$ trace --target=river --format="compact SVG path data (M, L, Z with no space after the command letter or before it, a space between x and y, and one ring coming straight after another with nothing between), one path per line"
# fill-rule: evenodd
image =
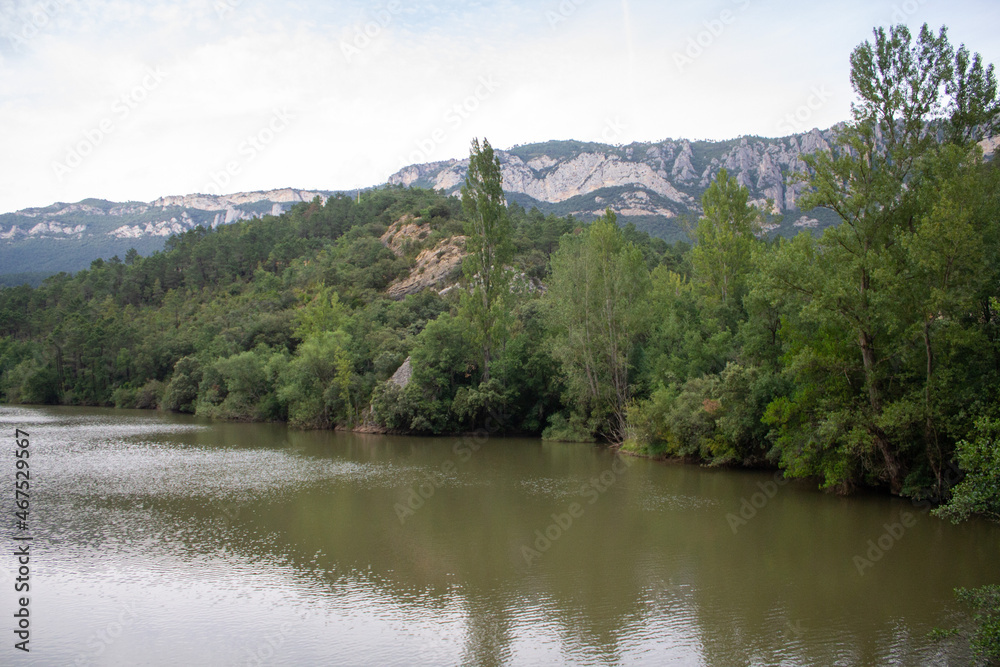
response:
M284 425L224 423L154 412L0 406L3 530L6 548L16 535L30 535L30 654L13 649L18 565L9 547L0 560L5 645L0 648L1 665L963 665L970 660L963 640L931 641L928 631L967 622L952 589L1000 582L1000 527L979 520L953 526L908 501L872 495L844 498L818 492L810 482L786 482L772 473L710 469L618 457L604 447L494 437L418 438L288 430ZM29 433L31 496L27 529L14 527L15 428Z

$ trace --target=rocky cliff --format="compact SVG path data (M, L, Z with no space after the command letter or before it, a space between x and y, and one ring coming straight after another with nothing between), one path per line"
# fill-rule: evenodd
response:
M543 212L592 219L609 207L641 229L670 240L686 236L676 217L700 213L700 196L723 167L749 189L754 203L762 206L771 201L771 213L781 216L768 229L790 234L805 228L820 229L837 221L829 211L800 211L799 202L806 185L793 177L806 168L802 156L832 149L836 127L779 138L743 137L726 141L693 141L682 139L620 146L572 141L557 141L519 146L499 153L508 200L527 208L536 207ZM161 248L166 237L201 225L211 227L288 210L294 203L329 197L334 192L285 189L217 196L200 194L163 197L152 202L117 203L93 199L0 215L0 274L34 271L71 271L86 267L93 258L122 254L131 246L145 254ZM389 185L430 187L458 195L464 180L469 160L457 159L408 166L389 177ZM984 153L991 156L1000 140L992 138L983 142Z
M449 283L453 284L459 273L462 261L465 256L465 236L455 236L441 240L432 247L427 247L427 240L431 234L430 226L426 224L417 224L411 216L405 216L390 226L380 239L383 244L398 256L404 256L408 248L419 249L409 275L392 284L386 292L389 297L398 300L429 287L445 288Z
M792 177L806 168L801 156L829 150L836 130L814 131L777 139L747 137L721 142L676 140L620 146L564 141L521 146L498 152L508 197L520 204L563 215L570 214L586 219L599 215L609 206L621 216L665 220L700 210L700 196L723 167L749 189L754 202L762 206L770 200L773 214L798 213L798 201L805 185ZM469 160L463 159L408 166L390 177L389 184L427 186L457 195L464 180Z

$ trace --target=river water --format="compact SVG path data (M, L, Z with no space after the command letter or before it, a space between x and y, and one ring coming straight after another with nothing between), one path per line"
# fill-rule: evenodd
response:
M4 626L1 665L968 665L967 643L958 638L938 643L926 638L930 629L966 624L967 613L954 599L953 588L1000 582L1000 527L977 520L955 527L909 502L877 496L842 498L821 493L806 482L777 483L771 473L720 470L619 458L604 447L491 437L417 438L293 431L279 425L233 424L151 412L0 406L2 498L4 547L0 565ZM14 535L32 536L30 571L30 654L14 649L15 576ZM27 531L14 527L14 428L30 433L31 504Z

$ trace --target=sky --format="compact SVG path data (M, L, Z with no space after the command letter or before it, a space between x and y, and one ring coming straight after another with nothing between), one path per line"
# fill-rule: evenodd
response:
M163 195L212 194L279 188L342 190L377 185L408 164L466 157L472 137L487 137L496 149L561 138L619 144L675 138L722 140L744 135L777 136L830 126L850 116L849 54L879 25L948 26L950 40L982 54L987 62L1000 63L1000 3L995 0L854 0L814 3L785 0L715 0L703 3L650 0L388 0L335 2L250 0L0 0L0 213L92 197L117 201L150 201Z

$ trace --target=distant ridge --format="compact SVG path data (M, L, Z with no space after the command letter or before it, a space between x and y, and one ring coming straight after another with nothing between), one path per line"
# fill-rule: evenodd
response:
M827 210L801 211L797 205L806 185L789 177L806 169L802 156L830 150L837 127L824 130L815 129L781 138L746 136L724 141L691 141L683 139L624 145L556 140L498 150L508 200L529 209L535 207L545 214L573 215L586 222L610 207L626 222L670 241L684 237L685 231L678 217L700 213L700 196L723 167L750 191L751 200L763 207L770 200L776 220L769 231L790 235L802 229L819 230L837 221ZM166 237L201 226L211 227L288 211L293 204L331 197L336 191L285 188L223 195L196 194L165 196L150 202L114 202L92 199L0 214L0 275L9 276L0 285L19 282L13 274L25 274L24 280L35 283L45 274L83 269L98 257L122 256L133 246L144 256L162 248ZM458 195L465 177L468 159L453 159L406 166L388 178L388 185L428 187ZM991 156L1000 140L996 137L982 142L985 153Z

